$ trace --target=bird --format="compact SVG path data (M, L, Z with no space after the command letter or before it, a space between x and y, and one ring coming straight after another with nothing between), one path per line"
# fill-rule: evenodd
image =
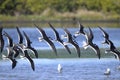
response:
M80 22L79 20L78 22L79 26L79 30L77 31L76 31L74 36L76 36L81 35L79 34L85 35L84 27Z
M23 33L25 37L26 44L26 48L30 50L34 53L35 57L38 58L38 54L36 49L31 46L31 42L32 43L26 33L23 31Z
M110 68L106 68L108 69L104 72L104 76L105 74L108 78L111 73Z
M67 45L69 43L73 45L77 52L79 58L80 56L80 48L76 41L74 40L73 39L72 34L65 28L64 30L67 35L67 42L64 42L64 45Z
M32 70L35 71L35 67L34 62L32 59L29 55L27 50L24 50L24 57L27 58L31 65Z
M39 37L39 39L40 41L45 40L52 49L57 57L57 52L56 48L54 44L49 38L43 29L39 27L35 24L34 24L36 27L38 31L41 35L43 37Z
M109 39L109 35L108 34L105 30L100 27L99 27L101 30L103 34L103 36L105 39L103 43L104 44L110 45L109 46L109 50L105 50L108 52L112 52L114 55L116 59L120 60L120 53L115 46L113 42Z
M58 64L58 65L57 69L59 73L61 73L63 68L62 68L61 64Z
M112 41L111 40L107 40L108 44L110 47L110 49L108 51L113 53L116 59L120 60L120 53L114 45Z
M101 56L99 47L97 47L99 46L93 43L94 36L92 31L90 27L89 28L89 33L85 32L86 40L86 45L83 47L89 46L94 50L100 60L100 58Z
M70 48L66 45L64 45L64 43L62 39L61 39L59 34L57 30L49 23L48 22L49 25L52 29L54 33L56 39L54 40L60 43L62 46L63 44L63 47L67 50L70 55L71 53Z
M0 27L0 47L1 51L0 49L1 52L1 54L4 48L4 43L3 34L2 36L3 27Z
M13 39L11 37L8 33L4 31L4 34L3 35L7 37L8 42L8 46L6 47L10 47L14 52L15 57L17 57L19 54L19 50L18 46L17 46L13 43Z
M9 59L12 63L12 68L13 70L16 66L17 62L14 57L14 52L12 48L11 47L7 47L7 56L6 56L2 54L2 58Z
M104 44L108 44L107 40L109 40L109 36L107 32L99 26L98 25L99 28L102 32L104 39L105 40L101 43Z

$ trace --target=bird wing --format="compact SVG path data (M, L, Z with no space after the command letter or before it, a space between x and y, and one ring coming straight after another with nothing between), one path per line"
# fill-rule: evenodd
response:
M18 27L16 27L18 34L19 44L22 44L23 42L23 37Z
M28 54L27 50L24 51L25 55L25 56L29 61L31 65L31 67L33 70L34 72L35 68L34 62Z
M0 50L2 53L4 46L4 41L2 33L3 27L0 27L0 49L2 50Z
M26 33L23 31L24 37L25 35L26 45L28 47L30 47L32 42L30 40Z
M53 30L57 41L58 40L60 39L59 34L55 28L49 23L48 23Z
M8 38L8 45L11 47L13 47L13 40L8 33L4 31L4 35Z
M37 59L38 57L38 53L36 49L32 47L28 47L34 54Z
M98 26L102 32L104 37L104 38L109 39L109 36L107 32L99 26Z
M55 53L57 56L57 51L55 46L53 42L51 40L47 39L45 40Z

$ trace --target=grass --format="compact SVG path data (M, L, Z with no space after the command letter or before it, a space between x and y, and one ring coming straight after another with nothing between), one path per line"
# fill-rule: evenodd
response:
M118 20L120 19L120 15L119 14L107 13L93 11L83 10L79 10L75 12L65 12L63 13L57 12L53 10L48 9L46 10L41 14L39 15L22 15L16 16L4 15L0 15L0 20L1 24L5 27L15 27L16 25L25 26L31 26L29 27L33 26L34 23L33 22L31 23L32 22L28 23L24 23L24 24L20 22L18 23L2 23L2 21L48 21L53 20L57 21L72 20L76 19L83 20ZM84 24L86 26L94 26L94 27L99 25L100 26L106 26L115 27L119 27L119 22L117 23L99 23L95 22L93 23L87 22L87 23L82 22L82 24ZM78 25L71 23L62 23L58 22L60 23L52 23L56 26L54 27L62 27L60 26L69 27L74 27L78 26ZM42 26L40 27L44 27L48 26L47 23L36 23Z

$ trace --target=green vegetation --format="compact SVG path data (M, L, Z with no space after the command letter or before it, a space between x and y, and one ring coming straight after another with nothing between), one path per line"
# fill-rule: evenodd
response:
M24 21L22 20L28 21L26 20L32 21L55 20L72 20L76 19L83 20L118 20L119 22L120 16L120 0L1 0L0 3L0 21ZM4 25L7 26L12 26L13 24L11 25ZM32 25L30 24L29 24L30 26Z
M72 53L73 54L69 54L65 49L57 49L58 53L58 56L56 56L54 52L51 50L38 50L39 56L39 58L78 58L78 56L75 50L76 49L71 49ZM79 58L99 58L97 56L92 49L90 49L84 50L82 47L81 50L81 57ZM114 57L114 55L110 53L106 54L105 53L105 49L101 48L100 51L101 49L101 58L109 58ZM32 58L33 57L34 59L34 56L31 52L30 54ZM5 51L2 53L6 55L6 51Z

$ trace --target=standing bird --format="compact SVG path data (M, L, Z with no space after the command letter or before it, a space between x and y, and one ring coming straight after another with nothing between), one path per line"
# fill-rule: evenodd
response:
M2 33L3 29L3 27L0 27L0 50L1 48L0 52L2 53L4 46L4 41Z
M64 42L64 45L68 45L66 44L68 43L72 44L75 48L77 52L79 58L80 56L80 48L77 43L76 41L75 43L75 39L74 41L72 35L67 29L64 29L64 30L67 35L67 42Z
M55 38L55 41L57 41L62 45L63 45L66 50L67 50L70 55L71 53L71 52L68 46L66 45L64 45L64 43L62 39L61 39L59 34L57 30L49 23L50 26L54 32L56 40Z
M26 45L26 49L27 49L31 50L34 54L37 59L38 57L38 55L37 50L32 47L31 44L32 43L26 33L23 31L23 33L25 37Z
M58 64L58 65L57 69L59 73L61 73L63 68L62 68L61 64Z
M104 75L107 75L108 78L111 73L110 68L106 68L108 69L104 72Z
M89 28L89 33L86 32L85 34L86 38L86 45L83 47L89 46L94 50L100 60L101 54L100 56L100 51L99 47L95 44L93 42L94 36L92 31L90 27Z
M57 51L55 45L54 44L49 38L43 29L39 27L35 24L35 25L42 37L39 37L39 39L40 41L45 40L55 53L57 56Z

